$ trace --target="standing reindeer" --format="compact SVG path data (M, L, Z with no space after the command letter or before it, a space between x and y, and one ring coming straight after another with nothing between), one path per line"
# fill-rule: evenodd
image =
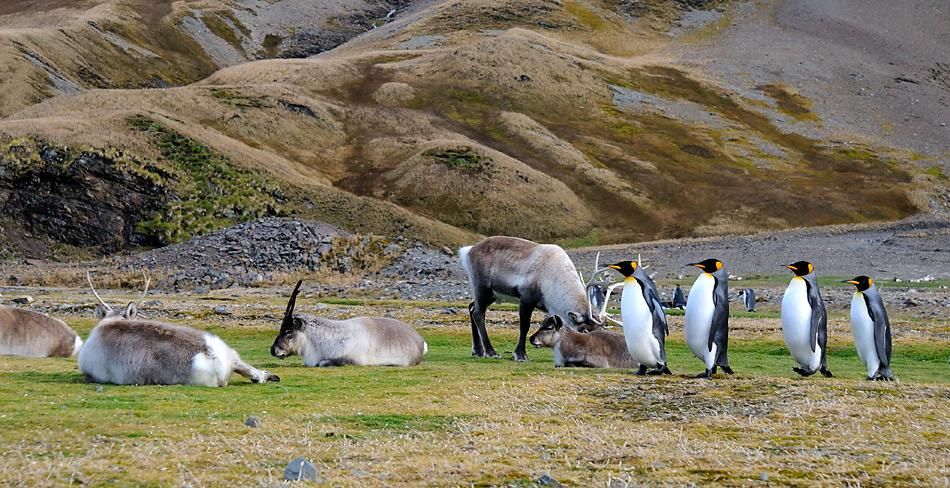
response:
M87 279L94 294L101 304L96 310L97 317L101 319L90 335L78 358L79 367L88 382L122 384L189 384L216 387L227 385L233 371L256 383L280 381L279 377L253 367L242 361L238 353L228 346L218 336L191 328L154 321L137 319L137 307L130 302L124 310L115 310L104 301L95 290L88 272ZM147 293L149 281L146 277L145 291L142 296L143 301Z
M63 321L37 312L9 307L0 307L0 355L8 355L30 357L68 357L75 356L79 351L83 343L82 339Z
M459 251L460 261L468 276L473 298L469 308L473 342L472 355L476 357L499 357L489 340L484 322L487 309L500 294L519 299L520 336L514 355L516 361L527 361L525 349L531 316L535 308L560 317L567 327L581 330L590 325L600 325L600 321L592 313L592 306L584 284L569 257L561 247L554 245L540 244L514 237L497 236L487 238L472 246L463 247Z

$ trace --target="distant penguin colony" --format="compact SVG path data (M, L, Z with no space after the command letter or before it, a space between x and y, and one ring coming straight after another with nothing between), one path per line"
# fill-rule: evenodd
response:
M726 374L733 374L733 370L729 367L727 357L729 308L728 275L721 260L711 258L703 261L686 265L700 268L703 272L693 284L686 307L685 322L685 334L688 347L695 356L703 361L706 370L697 377L710 379L719 366Z

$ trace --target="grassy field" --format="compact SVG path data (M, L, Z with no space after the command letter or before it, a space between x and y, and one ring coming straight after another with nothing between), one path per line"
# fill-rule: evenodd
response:
M613 486L698 483L704 485L817 485L946 485L950 479L950 380L948 340L896 339L893 362L899 383L868 383L846 335L832 335L829 361L836 378L797 378L778 334L775 318L737 319L729 356L737 375L706 381L688 377L701 371L701 363L687 353L677 321L667 349L674 377L640 377L623 370L554 369L549 350L529 350L529 363L469 358L470 336L464 316L440 314L421 305L409 312L427 326L420 329L431 349L421 367L304 369L298 357L280 361L267 353L276 327L258 314L206 318L209 329L223 337L250 363L281 375L280 384L254 385L235 375L229 388L85 385L73 359L0 358L0 485L273 485L280 482L285 464L299 455L313 460L328 485L530 486L545 472L566 485ZM491 312L491 334L499 351L513 351L516 335L512 311ZM326 312L338 316L369 312L354 305L341 305ZM69 322L85 337L94 322L78 317ZM253 414L263 420L260 429L245 427L244 420Z

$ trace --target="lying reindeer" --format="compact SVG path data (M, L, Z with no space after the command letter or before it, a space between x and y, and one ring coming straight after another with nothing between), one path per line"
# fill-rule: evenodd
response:
M596 328L587 333L575 331L563 326L562 320L557 316L548 316L537 332L530 337L530 343L536 347L553 347L555 367L625 368L630 369L639 367L627 351L627 346L623 335Z
M487 238L472 246L462 247L459 251L460 261L468 276L473 299L469 306L473 342L472 355L476 357L499 357L489 340L484 322L487 309L501 295L517 298L519 303L520 335L513 357L517 361L527 361L525 348L532 312L537 308L550 314L559 316L568 327L576 329L592 325L601 325L597 317L593 316L590 299L572 261L562 248L555 245L540 244L514 237L496 236Z
M83 341L67 324L60 320L34 311L8 307L0 307L0 355L8 355L30 357L68 357L75 356L82 346Z
M87 279L94 294L101 304L96 309L96 314L101 320L92 331L84 347L80 350L78 364L88 382L122 384L189 384L216 387L227 385L233 371L257 383L281 381L278 376L255 368L242 361L238 353L213 334L191 328L154 321L137 319L137 306L131 302L124 310L114 310L96 292L87 272ZM146 278L144 299L147 293L149 282Z
M398 320L381 317L358 317L342 321L337 321L304 314L293 314L302 281L298 281L287 305L279 333L271 348L271 354L275 357L282 359L294 354L302 356L305 366L338 366L347 365L370 366L411 366L419 364L428 350L426 342L413 328Z

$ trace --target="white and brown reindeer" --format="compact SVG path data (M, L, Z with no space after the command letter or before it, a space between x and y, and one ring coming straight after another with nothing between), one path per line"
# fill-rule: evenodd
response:
M83 343L82 339L63 321L41 313L12 307L0 307L0 355L6 355L30 357L72 357L78 353Z
M548 316L538 330L529 339L531 344L536 347L553 347L555 367L625 368L630 369L637 368L638 364L629 354L624 336L601 328L595 328L586 333L575 331L564 326L561 318L557 316Z
M472 246L462 247L459 251L460 261L468 276L473 300L469 306L473 345L471 354L476 357L499 357L489 340L484 322L487 309L500 295L511 297L519 301L520 336L514 354L515 361L523 361L527 359L525 348L532 313L536 308L561 318L566 326L576 330L583 330L588 327L601 325L600 314L593 314L591 300L583 282L566 252L558 245L540 244L516 237L497 236L487 238Z
M238 373L255 383L280 382L279 376L255 368L244 362L237 353L216 335L188 327L137 318L137 306L131 302L123 310L115 310L104 301L95 290L88 272L87 279L94 294L101 304L95 309L99 321L79 353L78 364L87 381L99 383L150 385L155 384L185 384L215 387L226 386L232 373ZM142 296L144 301L150 282L146 279L145 291Z
M398 320L384 317L357 317L340 321L327 319L306 314L293 314L302 281L298 281L288 302L278 335L271 348L271 355L283 359L291 355L301 355L305 366L314 367L353 365L362 366L411 366L418 365L428 350L426 342L412 327Z

